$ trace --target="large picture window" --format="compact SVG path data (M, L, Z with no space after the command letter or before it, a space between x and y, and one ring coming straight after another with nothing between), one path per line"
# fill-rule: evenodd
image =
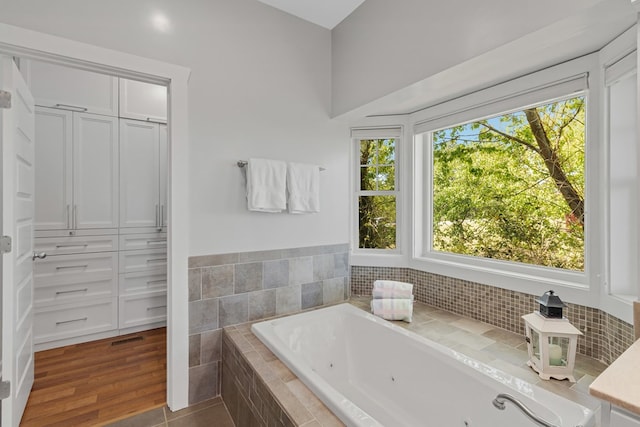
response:
M585 267L584 227L585 223L585 97L580 94L566 98L524 108L518 110L429 132L432 152L432 173L431 192L432 202L431 251L472 256L583 272Z

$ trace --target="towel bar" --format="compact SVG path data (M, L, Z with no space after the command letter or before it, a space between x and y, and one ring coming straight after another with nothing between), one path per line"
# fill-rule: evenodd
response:
M245 167L248 163L248 161L244 160L241 160L237 161L237 166L241 168ZM319 167L320 171L324 171L327 170L323 167Z

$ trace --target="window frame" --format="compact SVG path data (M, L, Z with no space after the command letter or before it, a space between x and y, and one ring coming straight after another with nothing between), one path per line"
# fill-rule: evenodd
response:
M602 168L600 152L602 148L597 146L595 135L600 135L599 116L600 91L589 88L590 83L598 80L597 54L593 54L525 76L435 105L412 114L413 133L414 181L412 222L413 230L412 254L409 264L414 268L448 276L536 294L552 288L563 287L563 295L568 293L573 299L588 301L592 292L591 283L596 283L602 270L602 264L599 249L593 250L594 243L602 239L602 213L598 203L603 199L602 190L597 180ZM506 113L539 104L573 96L582 94L586 101L585 176L585 210L588 214L585 226L585 270L581 272L433 251L432 246L432 225L433 167L431 132L441 129Z
M386 126L382 127L351 127L352 177L352 221L352 252L357 255L397 255L402 253L402 211L402 169L402 147L403 126ZM394 249L371 248L359 248L359 200L360 196L395 196L396 208L396 233ZM394 182L394 190L361 190L360 185L360 175L361 171L360 156L360 141L369 139L394 139L395 143Z

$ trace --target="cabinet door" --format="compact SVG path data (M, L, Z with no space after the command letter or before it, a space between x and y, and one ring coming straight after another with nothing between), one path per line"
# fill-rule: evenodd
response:
M77 111L114 116L118 115L117 99L118 95L118 82L117 78L91 72L35 61L29 61L30 86L35 99L36 105L61 108Z
M147 226L158 227L160 214L159 191L159 160L158 151L159 139L158 124L131 120L120 119L120 192L121 196L120 209L120 227L142 227Z
M82 113L74 113L74 203L73 210L74 228L82 229L99 228L118 228L118 148L118 118Z
M168 223L167 219L168 215L168 152L167 125L159 125L159 192L161 211L161 226L166 227Z
M67 229L71 228L72 188L72 142L73 128L72 113L68 111L38 107L35 116L35 219L34 225L36 230L44 230Z
M120 95L119 99L120 111L120 117L149 121L156 122L166 122L167 118L167 88L164 86L124 79L120 79Z
M640 417L631 414L623 410L613 407L612 406L610 421L610 427L640 427Z

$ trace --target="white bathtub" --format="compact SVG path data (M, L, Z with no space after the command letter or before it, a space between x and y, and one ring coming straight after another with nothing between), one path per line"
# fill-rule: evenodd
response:
M549 422L560 427L595 426L595 416L590 410L577 404L429 340L347 304L327 308L254 324L251 329L265 345L273 352L348 426L427 427L524 427L537 426L510 402L506 402L506 410L497 410L491 403L498 393L508 393L525 403L532 411Z

